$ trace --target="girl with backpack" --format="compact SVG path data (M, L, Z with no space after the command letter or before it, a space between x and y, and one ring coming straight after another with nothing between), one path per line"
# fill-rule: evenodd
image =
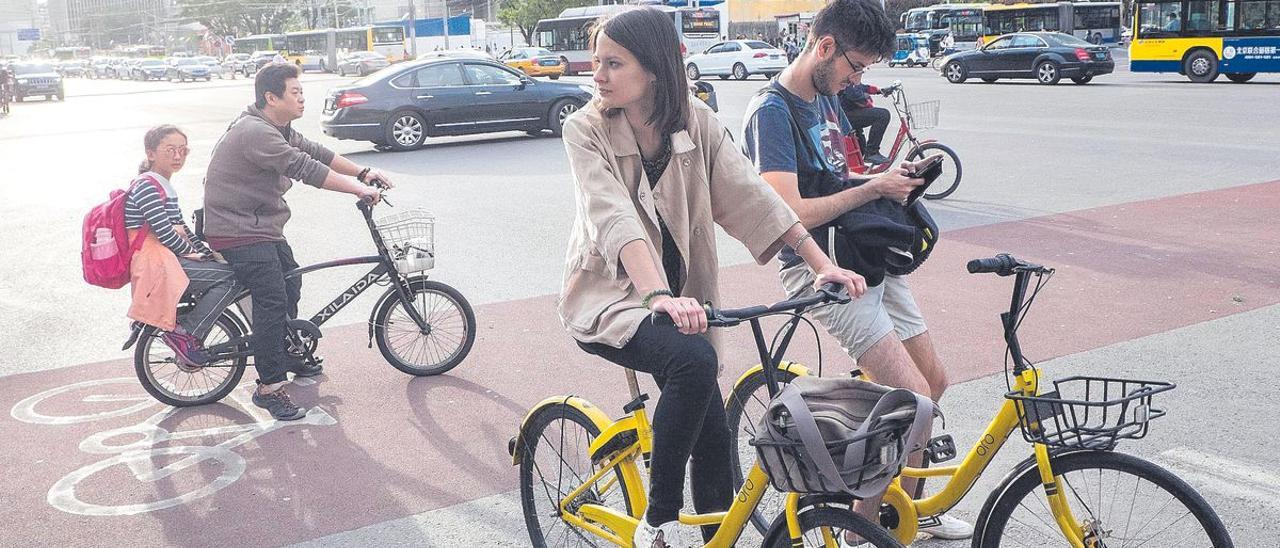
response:
M180 364L190 367L203 365L210 360L201 343L207 335L218 315L239 293L232 268L217 260L213 251L190 230L184 219L177 193L170 180L184 165L189 151L186 134L173 125L161 125L149 130L144 137L145 159L139 167L139 174L128 188L124 206L124 226L132 242L139 230L147 230L140 248L134 253L130 263L130 278L133 300L129 312L129 318L163 329L161 340L173 350ZM176 306L185 292L198 296L195 306L178 319Z

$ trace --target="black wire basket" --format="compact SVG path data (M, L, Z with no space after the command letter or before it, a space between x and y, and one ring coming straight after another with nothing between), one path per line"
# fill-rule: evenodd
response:
M1073 376L1054 381L1054 391L1034 396L1029 396L1017 391L1007 393L1006 397L1014 401L1019 418L1019 426L1026 441L1060 448L1110 450L1122 439L1140 439L1146 435L1150 421L1164 415L1165 411L1152 406L1153 395L1175 388L1173 383L1080 376Z

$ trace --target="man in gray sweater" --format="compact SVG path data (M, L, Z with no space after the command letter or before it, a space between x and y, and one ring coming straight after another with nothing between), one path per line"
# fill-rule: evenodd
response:
M285 351L287 320L296 316L301 287L300 278L286 279L284 273L298 267L282 229L292 214L283 196L296 180L317 188L352 194L373 204L380 200L380 191L372 183L390 189L390 180L378 170L359 165L303 137L291 128L291 122L304 114L304 99L297 66L290 64L272 64L259 71L255 80L255 103L247 108L215 145L206 176L204 204L204 233L211 248L221 253L234 270L238 282L248 288L253 301L252 311L253 335L251 346L259 378L253 404L268 410L276 420L296 420L305 416L305 410L292 403L284 389L289 370L300 376L318 375L322 369L288 357Z

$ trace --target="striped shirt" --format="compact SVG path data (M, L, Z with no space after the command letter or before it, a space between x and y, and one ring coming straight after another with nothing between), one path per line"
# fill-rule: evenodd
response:
M154 178L153 182L141 176L130 187L126 198L124 212L126 229L140 229L144 224L150 226L152 231L160 242L179 256L195 253L208 254L212 253L204 243L194 238L194 232L186 225L176 192L165 178L153 172L146 173ZM173 228L179 227L194 239L189 241ZM161 190L163 190L165 198L161 201Z

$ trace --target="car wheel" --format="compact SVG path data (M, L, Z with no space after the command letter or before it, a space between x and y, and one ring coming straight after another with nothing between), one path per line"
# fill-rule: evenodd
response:
M60 102L65 100L65 91L61 89L57 95L57 98Z
M1184 72L1191 81L1197 83L1208 83L1214 81L1217 77L1219 73L1218 64L1218 60L1215 54L1206 50L1198 50L1188 56L1184 63Z
M771 73L765 73L764 75L767 79L771 80L779 73L773 72L769 72Z
M211 74L210 76L206 76L205 79L206 82L210 82L212 78Z
M366 76L365 75L365 70L363 66L364 65L358 65L357 68L357 76L362 77Z
M998 78L994 77L985 77L981 78L983 82L990 83L994 83L998 81Z
M750 75L745 66L741 63L737 63L732 67L733 76L738 80L743 80L747 79Z
M730 77L730 75L718 75L718 78L722 80L728 80Z
M345 77L346 75L342 65L337 66L336 74L339 76Z
M560 75L549 75L549 78L552 80L558 80L560 77Z
M554 135L561 136L563 132L563 127L568 117L580 108L580 104L571 99L562 99L554 104L550 112L549 127Z
M966 81L967 77L967 70L963 65L956 61L952 61L944 67L944 75L949 82L955 84L960 84Z
M24 102L25 97L22 95L16 95L14 99L16 100L14 101L20 103Z
M322 72L329 72L327 69L325 61L321 61L319 65L319 71Z
M699 80L701 75L700 71L697 66L693 63L689 63L686 68L686 74L689 80L694 81Z
M386 127L386 142L393 150L402 151L412 150L422 146L426 135L425 130L425 122L419 114L411 111L398 111L393 113Z
M1245 83L1251 80L1257 73L1227 73L1226 76L1230 81L1237 83Z
M527 134L532 137L541 137L542 135L543 130L537 129L539 130L530 129L532 130L526 130L526 134Z
M577 73L571 69L571 65L566 57L561 57L560 60L563 67L564 65L564 76L576 76Z
M1083 76L1079 76L1070 78L1075 83L1081 85L1087 84L1092 80L1093 76L1091 75L1087 75Z
M1058 83L1061 77L1058 65L1051 61L1042 61L1036 68L1035 72L1037 80L1041 83L1047 85L1054 85Z

